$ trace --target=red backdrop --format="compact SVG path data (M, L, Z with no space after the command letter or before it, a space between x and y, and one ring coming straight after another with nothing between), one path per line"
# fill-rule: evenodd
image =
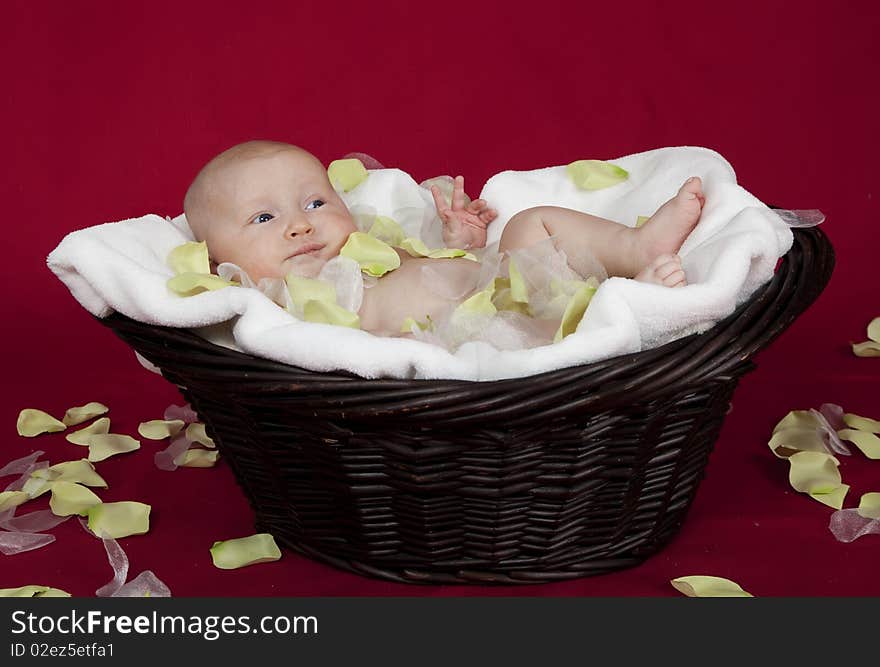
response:
M788 411L836 401L849 411L880 418L880 360L855 358L847 344L864 339L867 321L879 315L872 229L878 218L877 118L880 11L875 2L832 2L692 3L504 3L302 2L192 3L7 2L0 41L7 168L0 189L6 213L5 298L0 464L40 448L56 463L83 454L59 435L20 439L13 428L19 409L35 406L60 416L66 408L96 399L110 405L114 432L134 433L139 422L157 417L180 396L164 379L141 371L130 349L89 316L44 265L45 257L66 233L82 227L150 213L177 215L188 183L200 165L219 150L251 137L298 142L327 162L350 151L364 151L421 179L441 173L463 172L473 194L496 171L562 164L580 158L612 158L661 146L698 145L714 148L731 160L742 185L765 201L789 208L820 208L839 258L834 278L820 300L758 359L759 368L742 382L688 519L673 543L640 567L599 577L532 587L416 587L363 579L286 552L279 562L226 572L212 567L208 550L213 541L252 533L249 509L227 466L164 473L152 465L153 443L98 465L109 484L104 500L138 500L153 504L151 533L122 540L134 574L152 568L176 595L677 595L667 580L686 574L713 574L734 579L756 595L880 595L880 536L868 536L848 545L836 542L827 527L831 510L789 489L786 464L771 456L766 442L774 424ZM71 520L56 529L57 542L41 550L0 558L0 588L40 582L87 596L111 577L101 546ZM880 464L856 454L841 465L852 507L864 491L880 491ZM20 510L43 508L44 498Z

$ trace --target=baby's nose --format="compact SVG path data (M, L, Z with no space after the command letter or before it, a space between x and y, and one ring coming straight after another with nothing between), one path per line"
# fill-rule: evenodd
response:
M287 226L286 233L291 236L295 236L312 233L313 227L309 222L305 216L295 216Z

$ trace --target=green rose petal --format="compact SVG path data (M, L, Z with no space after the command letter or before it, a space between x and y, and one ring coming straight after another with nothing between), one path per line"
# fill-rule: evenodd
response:
M686 576L670 580L671 585L688 597L753 597L753 595L743 590L739 584L724 578L712 576Z
M362 271L374 277L381 277L386 273L397 269L400 265L400 258L396 251L388 244L362 232L354 232L349 237L345 244L340 250L340 254L357 261Z
M48 468L34 471L31 475L32 478L53 481L62 481L71 482L93 487L107 488L107 483L96 471L91 462L86 459L80 459L56 464Z
M405 233L401 225L391 218L384 216L377 216L375 219L368 232L369 235L382 241L392 246L400 246L405 238Z
M870 459L880 459L880 438L873 433L852 429L845 429L837 431L838 436L843 440L847 440L853 443Z
M429 317L425 322L420 322L408 315L403 322L400 329L400 333L410 333L413 331L413 327L416 327L423 331L433 329L432 324Z
M880 493L876 492L869 492L862 495L857 511L860 516L873 519L880 519Z
M464 316L494 316L498 310L492 302L492 298L494 290L494 285L489 287L476 293L457 306L452 315L453 320Z
M335 189L341 189L345 192L349 192L367 179L368 173L364 165L359 159L353 158L335 160L330 163L327 170L328 177Z
M52 494L49 504L53 513L58 516L80 515L85 516L89 509L101 503L101 499L86 487L72 482L64 481L55 481L52 485Z
M570 299L565 309L558 329L554 337L554 343L561 341L563 338L575 332L595 293L598 288L598 283L592 283L585 281L577 289Z
M98 462L119 454L136 450L140 448L140 442L130 436L117 434L98 434L92 436L89 445L89 451L88 460L92 462Z
M247 537L215 542L210 550L213 562L216 567L222 569L235 569L249 565L279 560L281 553L272 535L267 533L261 533Z
M650 218L650 216L643 216L639 215L641 216L637 216L635 227L638 228L642 227Z
M326 281L315 279L299 277L289 273L285 280L288 291L294 304L298 307L303 307L305 303L312 300L336 303L336 293L334 285Z
M510 282L511 298L514 302L528 304L528 290L524 278L512 258L508 266L509 278Z
M71 597L70 594L60 589L37 585L28 585L20 587L0 589L0 597L21 597L25 598L38 597Z
M869 339L875 342L880 343L880 317L873 319L869 324L867 328L867 334Z
M65 439L71 443L83 446L88 446L93 436L100 434L108 434L110 426L110 418L103 417L97 420L87 427L71 433L65 436Z
M199 422L188 424L185 434L187 438L191 441L212 449L216 446L213 440L207 435L204 424Z
M571 163L565 167L569 177L578 188L586 190L597 190L612 186L624 181L628 178L628 172L620 167L601 160L580 160Z
M32 473L23 486L22 491L28 494L29 498L36 498L51 490L53 481L37 477Z
M188 242L174 248L169 254L167 259L167 263L176 274L196 273L194 274L210 274L210 264L207 244L204 242Z
M451 248L443 248L431 250L419 239L412 237L407 237L398 245L411 256L416 257L423 257L436 259L459 258L459 257L473 261L477 261L477 258L472 254L464 250Z
M174 461L178 466L185 467L193 467L204 468L213 467L217 462L220 454L215 450L208 450L196 448L187 450L179 457Z
M66 429L66 425L42 410L34 409L24 409L20 411L17 421L17 430L19 435L26 437L32 437L49 432L59 432Z
M328 324L360 329L360 322L358 314L349 311L334 303L323 301L312 300L305 303L303 310L303 318L308 322Z
M184 428L185 424L183 420L176 419L174 420L152 420L140 423L138 427L138 432L142 437L153 440L160 440L175 436Z
M23 491L4 491L0 493L0 513L22 504L31 498L27 492Z
M98 402L90 402L84 405L68 409L62 419L63 423L68 426L77 425L95 417L104 414L109 411L108 407Z
M143 534L149 531L149 518L151 506L143 503L131 501L124 501L111 503L102 503L93 507L88 510L88 528L99 537L110 537L116 539L137 534Z
M181 296L192 296L207 291L217 290L232 286L236 286L238 284L212 274L208 274L188 272L177 275L168 280L166 284L169 289Z
M872 341L867 341L865 342L852 344L853 353L857 356L862 357L876 357L880 356L880 343Z
M853 429L873 433L880 433L880 421L850 413L845 413L843 416L843 420L845 424Z
M841 483L841 477L838 469L839 461L834 457L824 452L802 451L792 454L788 459L791 466L789 476L791 485L795 490L806 493L819 502L840 510L849 486Z

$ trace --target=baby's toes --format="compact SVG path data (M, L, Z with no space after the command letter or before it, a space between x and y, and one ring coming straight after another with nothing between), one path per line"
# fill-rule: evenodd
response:
M682 287L687 285L686 278L684 271L680 269L674 271L661 280L661 284L668 287Z

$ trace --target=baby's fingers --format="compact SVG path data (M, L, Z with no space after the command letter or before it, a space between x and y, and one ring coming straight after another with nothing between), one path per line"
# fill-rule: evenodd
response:
M460 175L455 177L452 198L452 209L456 211L464 209L465 205L464 180L463 176Z
M480 212L479 217L482 221L488 224L492 221L497 218L498 215L497 210L488 208Z
M444 218L449 214L449 206L438 186L434 185L430 189L438 213Z

